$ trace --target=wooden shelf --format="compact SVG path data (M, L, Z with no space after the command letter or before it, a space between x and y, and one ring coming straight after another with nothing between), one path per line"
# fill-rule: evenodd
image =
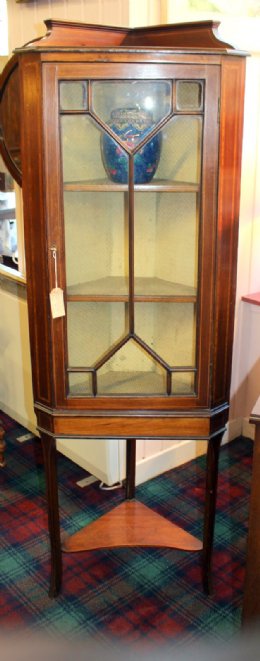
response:
M84 181L66 182L64 184L64 191L79 192L124 192L128 192L129 188L127 184L117 184L107 178L102 179ZM199 184L196 183L158 179L154 178L149 184L134 184L134 191L139 192L191 192L195 193L199 192Z
M67 552L74 552L104 548L140 546L145 547L166 547L185 550L186 551L199 551L203 548L201 541L166 519L138 501L133 500L129 500L122 503L111 511L86 526L78 532L64 540L63 545L63 550Z
M126 278L118 276L111 276L109 277L72 285L67 288L67 302L75 301L118 302L128 302L129 298L128 289L128 283ZM189 302L196 303L196 288L179 283L172 282L158 278L136 278L135 280L135 293L134 300L137 302Z
M242 296L242 301L253 304L259 306L260 306L260 292L256 292L256 293L249 294L244 296Z

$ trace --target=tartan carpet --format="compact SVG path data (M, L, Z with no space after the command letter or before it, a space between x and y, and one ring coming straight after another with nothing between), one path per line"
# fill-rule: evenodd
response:
M153 649L170 643L192 645L200 639L218 642L230 641L240 629L252 456L252 442L248 439L240 438L221 448L213 566L214 595L207 596L202 592L200 554L168 549L127 548L63 554L63 586L61 595L55 601L48 598L49 576L49 553L42 458L39 440L34 438L20 444L16 438L28 432L4 414L1 414L5 430L7 466L1 472L1 563L0 567L2 586L0 596L1 622L2 629L28 628L33 632L46 631L50 635L66 635L69 639L82 636L101 640L112 639L120 644L127 641L132 647L144 644ZM204 497L205 457L201 457L137 487L136 498L196 536L201 537ZM71 534L121 502L125 490L103 492L97 482L83 489L77 486L76 481L85 476L85 471L59 454L58 468L61 527L64 532Z

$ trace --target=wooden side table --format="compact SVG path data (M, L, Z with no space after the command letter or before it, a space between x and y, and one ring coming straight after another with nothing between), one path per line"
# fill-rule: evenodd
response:
M249 524L245 583L242 620L245 625L260 619L260 397L259 397L253 410L250 418L250 422L254 423L256 427L253 457L252 478L251 495L249 513Z
M4 438L4 431L1 420L0 418L0 468L4 467L6 463L5 461L4 454L5 448L6 446Z

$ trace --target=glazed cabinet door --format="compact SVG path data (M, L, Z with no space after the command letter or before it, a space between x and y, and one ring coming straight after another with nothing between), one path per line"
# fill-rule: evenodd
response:
M209 388L213 293L217 154L218 150L218 67L173 65L101 64L44 65L44 123L47 216L50 289L55 290L59 300L52 302L52 330L56 404L70 407L145 408L153 406L166 409L181 406L207 405ZM64 298L64 311L60 299L62 289Z

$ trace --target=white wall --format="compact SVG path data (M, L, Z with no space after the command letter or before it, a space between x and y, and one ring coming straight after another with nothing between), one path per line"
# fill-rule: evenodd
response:
M231 398L230 421L239 420L247 419L258 396L260 391L260 307L243 302L240 297L249 293L260 292L260 152L259 148L260 142L260 54L254 53L252 57L248 57L247 66L243 149L239 237L235 326L231 391ZM244 433L253 435L254 428L245 426Z
M15 0L8 0L9 36L9 52L31 40L46 33L46 29L43 20L51 18L79 21L87 23L91 23L121 26L128 25L129 15L128 0L73 0L69 2L66 0L38 0L28 3L17 4Z
M33 409L31 376L31 366L29 344L28 317L27 312L27 303L25 298L21 298L14 293L0 289L0 307L1 311L0 322L0 407L12 417L32 431L35 431L35 418Z

